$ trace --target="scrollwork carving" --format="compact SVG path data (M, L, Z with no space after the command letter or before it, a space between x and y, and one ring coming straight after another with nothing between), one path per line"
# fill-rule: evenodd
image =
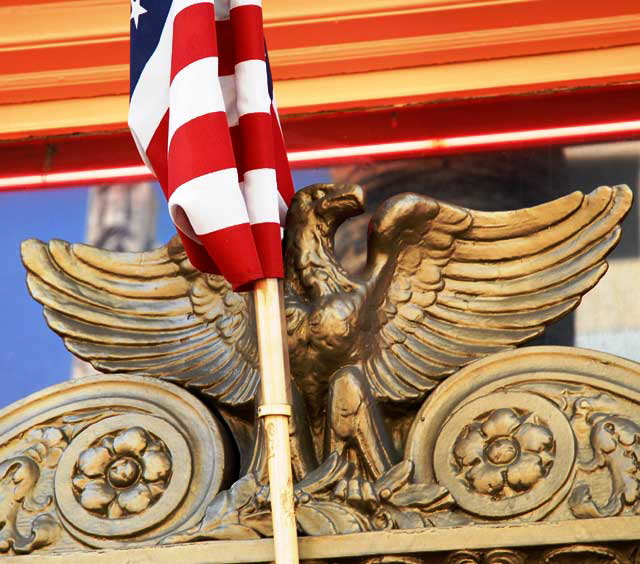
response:
M446 564L525 564L526 558L524 554L510 549L494 549L486 552L480 551L469 551L465 550L456 552L451 554L447 557Z
M578 545L558 548L546 551L540 560L540 564L635 564L626 556L620 552L614 549L602 546Z
M581 469L587 473L593 473L602 468L606 468L611 478L611 492L608 500L602 507L593 500L590 486L585 483L579 484L573 491L569 502L573 514L578 518L601 517L617 515L630 506L633 513L640 512L640 425L628 418L604 413L593 413L587 417L587 422L591 426L590 445L593 452L593 459L580 464Z
M61 528L52 506L52 495L38 494L38 490L42 490L41 483L42 474L55 467L68 441L64 428L46 425L34 427L26 433L22 445L22 451L0 463L0 553L13 552L17 554L24 554L54 544L60 536ZM23 535L18 528L19 520L27 521L29 534Z
M39 465L34 459L26 455L9 458L0 464L0 552L5 552L13 551L18 554L24 554L51 544L58 539L60 532L60 526L57 520L50 514L42 512L50 508L51 498L39 499L35 498L35 490L41 474ZM27 514L37 514L37 516L29 521L29 535L24 535L17 529L18 517L20 513Z
M411 462L404 461L393 467L374 483L352 478L354 468L334 454L322 465L295 486L296 518L301 533L312 536L353 533L394 528L421 528L430 525L429 514L451 507L452 501L445 488L435 485L414 484L411 480L413 469ZM220 493L209 507L203 520L197 526L164 539L163 543L169 543L208 539L225 540L259 538L272 535L268 486L261 484L254 474L247 474L239 480L228 490Z
M97 376L58 385L36 394L3 419L9 430L0 447L7 457L0 465L0 517L5 525L0 531L0 551L26 552L53 543L63 535L66 546L130 546L134 544L153 544L163 535L198 521L209 503L227 479L228 467L224 431L197 400L175 386L135 377ZM23 536L17 523L19 512L23 523L29 513L38 514L31 523L31 536Z

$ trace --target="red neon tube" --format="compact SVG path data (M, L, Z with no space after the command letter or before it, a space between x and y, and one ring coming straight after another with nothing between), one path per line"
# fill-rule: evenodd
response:
M414 154L433 154L470 149L505 147L516 144L578 139L586 141L616 135L640 133L640 119L616 122L490 133L486 134L416 140L376 144L325 148L289 152L289 161L299 166L314 165L363 157L395 157ZM153 175L145 165L116 168L106 168L14 176L0 177L0 190L12 190L66 186L118 181L137 181L151 179Z

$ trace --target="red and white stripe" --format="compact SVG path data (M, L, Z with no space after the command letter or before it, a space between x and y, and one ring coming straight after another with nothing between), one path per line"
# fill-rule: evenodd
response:
M193 264L202 271L222 273L236 289L246 289L257 279L283 276L281 229L294 190L276 110L269 95L260 0L219 0L215 2L204 0L174 0L157 48L143 70L131 99L129 124L143 157L157 176L167 198L170 213Z

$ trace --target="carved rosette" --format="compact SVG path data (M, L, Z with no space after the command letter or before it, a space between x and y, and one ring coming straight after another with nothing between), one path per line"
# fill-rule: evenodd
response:
M575 457L575 440L569 423L563 413L552 403L537 395L518 392L497 392L467 403L457 410L444 425L435 447L435 470L438 482L447 487L460 507L471 513L485 517L510 518L533 510L543 505L561 489L572 471Z
M465 427L454 443L453 453L459 469L459 477L465 481L468 488L477 492L486 494L495 499L504 499L516 497L522 492L528 491L548 475L555 458L555 444L553 435L549 428L529 411L520 411L510 408L500 408L483 415Z
M184 435L163 419L145 414L127 414L107 418L87 428L72 441L60 460L55 477L56 502L65 520L86 534L105 537L116 537L135 534L153 527L167 518L179 507L187 492L192 473L192 456ZM180 472L172 472L173 460L179 461Z
M407 439L405 457L415 464L414 480L419 483L436 483L447 488L459 508L453 512L479 522L589 519L639 514L640 505L640 365L599 352L563 347L534 347L494 355L461 370L427 400L420 410Z
M78 458L73 479L75 498L84 508L95 514L113 519L141 513L153 505L163 495L171 478L172 462L165 443L140 427L132 427L105 436L85 450L81 452Z

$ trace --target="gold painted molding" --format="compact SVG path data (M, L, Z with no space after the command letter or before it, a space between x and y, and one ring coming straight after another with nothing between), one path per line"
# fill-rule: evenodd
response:
M640 74L640 45L607 49L462 63L322 77L276 81L276 91L282 114L334 107L349 108L396 103L420 97L427 99L465 97L484 90L509 92L523 87L534 91L537 85L564 85L595 78L602 79ZM91 98L50 101L0 106L0 138L14 138L56 131L74 131L109 130L125 127L128 104L128 95L116 95Z
M0 106L0 139L22 138L38 134L46 134L50 132L63 132L112 130L126 127L129 98L125 95L116 95L91 98L59 100Z
M129 3L121 0L68 0L64 1L32 4L28 3L0 7L0 52L5 51L20 50L30 46L40 46L46 43L68 42L74 39L88 40L100 37L128 36L129 30L128 17Z
M442 95L451 98L472 91L495 89L584 80L596 77L611 77L640 73L640 46L625 47L483 61L343 75L282 81L277 84L277 95L281 108L295 108L299 106L322 107L350 103L354 106L372 99L403 99L426 95Z

